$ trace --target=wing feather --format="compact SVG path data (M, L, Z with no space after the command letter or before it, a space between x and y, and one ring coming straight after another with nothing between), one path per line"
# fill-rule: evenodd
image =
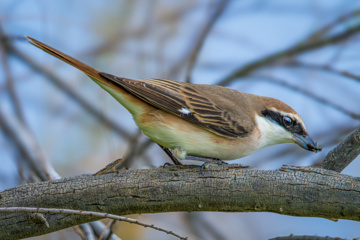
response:
M124 78L120 78L106 73L99 73L104 77L118 84L139 98L151 105L175 115L214 133L229 138L245 137L249 133L237 120L236 115L227 111L215 103L195 89L189 84L168 80L156 79L133 80Z

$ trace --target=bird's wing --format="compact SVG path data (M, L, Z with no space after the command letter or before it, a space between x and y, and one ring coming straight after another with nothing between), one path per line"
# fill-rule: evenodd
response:
M236 115L222 108L194 88L189 84L168 80L154 79L133 80L114 76L106 73L99 73L104 77L118 84L136 96L149 104L179 117L216 134L229 138L245 137L250 131L239 122Z

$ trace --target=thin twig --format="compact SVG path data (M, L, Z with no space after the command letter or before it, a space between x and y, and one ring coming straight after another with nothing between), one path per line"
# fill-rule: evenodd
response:
M91 226L92 225L86 224L83 224L79 225L79 226L82 231L84 235L84 238L87 240L96 240L93 230Z
M100 235L104 232L102 231L107 228L105 224L100 221L95 221L97 222L93 222L89 223L92 227L94 231L97 236L102 236ZM121 240L117 235L113 234L110 237L110 235L106 238L109 240Z
M253 75L252 78L255 78L274 83L283 87L285 87L300 93L318 102L333 108L340 112L349 116L355 119L360 119L360 114L355 113L344 108L340 105L338 105L326 99L316 95L313 93L305 89L301 88L286 81L278 78L266 76L258 75Z
M360 127L359 127L355 130L345 138L345 140L340 143L329 152L323 161L321 168L322 166L322 168L335 171L340 172L354 160L360 153Z
M151 139L147 138L145 141L138 145L138 144L131 148L129 152L122 163L117 166L117 169L122 168L126 168L130 167L130 164L136 156L141 156L148 148L154 144L154 143Z
M14 142L19 151L26 156L27 161L33 170L41 180L45 181L46 180L56 179L60 178L59 174L55 170L51 164L46 160L40 147L34 137L26 126L25 126L9 111L3 111L6 109L0 109L0 125L4 132L8 137L8 139Z
M218 85L224 86L229 84L233 81L241 77L246 76L263 67L268 66L286 58L289 58L318 48L328 46L326 45L334 44L346 40L351 37L360 32L360 24L358 24L349 28L345 31L341 33L322 39L318 41L308 42L307 43L301 42L289 48L270 55L261 59L250 63L236 70L231 74L222 80L218 82Z
M4 70L6 82L6 86L14 107L16 115L22 123L22 124L26 126L26 122L24 117L19 98L16 92L14 85L14 79L11 72L9 63L8 60L8 56L7 58L8 52L7 45L5 44L6 38L6 37L0 25L0 45L1 59Z
M0 208L0 212L5 212L9 213L10 212L14 213L18 212L33 213L56 214L80 215L85 216L104 218L108 218L120 221L124 221L130 223L139 225L144 227L148 227L165 233L176 237L180 239L189 239L186 237L182 237L178 235L171 231L166 230L162 228L154 226L153 224L146 224L139 221L138 220L120 216L112 214L96 212L91 211L87 211L68 209L46 208L21 207L2 207L4 208Z
M285 64L286 65L290 67L299 67L313 69L317 70L326 71L337 75L349 78L358 82L360 82L360 76L350 73L349 72L335 69L327 65L312 64L304 63L299 61L293 60L295 61L291 61Z
M97 240L107 240L111 237L113 233L112 228L117 221L118 220L111 220L106 226L103 231L99 237L99 239Z
M321 38L329 32L338 25L347 21L359 15L360 15L360 10L358 9L357 9L353 11L345 14L339 17L332 22L324 26L313 33L307 38L309 42L315 40L317 40Z
M229 2L229 0L219 0L217 5L215 9L202 30L199 35L197 39L196 43L192 52L189 59L189 64L187 68L186 75L186 82L190 83L191 81L191 74L195 65L197 59L201 49L204 43L206 38L213 27L226 8ZM213 7L210 8L213 9Z
M72 228L75 233L82 239L80 240L86 240L85 235L83 231L80 227L81 226L77 225Z

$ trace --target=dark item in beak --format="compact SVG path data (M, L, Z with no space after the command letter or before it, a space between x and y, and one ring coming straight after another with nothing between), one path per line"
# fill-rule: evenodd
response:
M296 143L303 148L310 151L317 152L322 151L322 147L317 146L317 144L307 135L302 136L297 134L294 134L294 139L293 139L295 142Z

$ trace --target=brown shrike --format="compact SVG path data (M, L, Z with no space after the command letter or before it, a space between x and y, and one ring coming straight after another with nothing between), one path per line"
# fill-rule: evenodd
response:
M31 37L27 37L31 44L75 67L82 71L101 87L109 93L132 114L134 121L144 134L162 147L175 162L179 159L191 159L204 161L219 160L232 160L247 156L264 147L276 144L287 143L295 143L307 150L316 152L322 149L309 137L302 119L291 107L277 99L240 92L236 90L220 86L201 84L193 84L161 79L147 79L135 80L119 77L99 71ZM172 149L172 156L169 150Z

